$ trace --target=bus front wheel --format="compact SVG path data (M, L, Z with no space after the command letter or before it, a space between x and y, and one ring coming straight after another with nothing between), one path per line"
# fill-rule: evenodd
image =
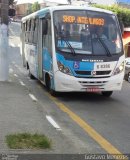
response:
M112 95L113 91L102 91L102 95L106 97L110 97Z
M35 78L31 73L28 63L27 64L27 68L29 71L28 76L29 74L30 79L35 79Z
M29 69L29 75L30 79L35 79L33 75L31 73Z
M128 74L128 81L130 84L130 71Z
M46 78L46 87L49 92L52 96L56 96L56 91L54 91L51 87L51 80L49 75L47 73Z

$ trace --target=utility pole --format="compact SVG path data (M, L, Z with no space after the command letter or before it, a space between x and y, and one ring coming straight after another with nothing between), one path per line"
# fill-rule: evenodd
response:
M8 80L9 70L9 63L8 48L8 7L9 1L7 0L0 0L0 81L6 81Z

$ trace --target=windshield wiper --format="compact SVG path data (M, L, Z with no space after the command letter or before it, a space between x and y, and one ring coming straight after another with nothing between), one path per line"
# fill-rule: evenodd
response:
M71 52L74 56L76 55L75 51L71 44L70 45L69 41L65 39L66 38L62 36L58 36L61 38L61 42L63 40L67 45Z
M107 54L107 56L110 56L108 57L112 56L112 55L109 50L105 43L103 41L98 35L97 37L98 39L104 48Z
M70 41L68 41L64 39L63 39L71 51L73 55L76 55L75 51L71 44L68 42Z

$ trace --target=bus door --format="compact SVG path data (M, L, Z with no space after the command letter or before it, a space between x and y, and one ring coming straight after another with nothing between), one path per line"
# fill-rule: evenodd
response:
M45 75L47 72L50 76L51 72L52 66L52 42L51 25L51 20L49 15L48 17L47 17L40 19L40 23L39 27L40 25L39 32L39 54L40 52L39 57L39 73L41 74L39 74L42 81L45 82Z

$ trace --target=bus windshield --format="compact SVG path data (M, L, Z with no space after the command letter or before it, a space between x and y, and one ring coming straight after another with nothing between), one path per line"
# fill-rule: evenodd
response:
M112 56L113 54L117 54L121 53L122 49L122 43L118 25L117 26L117 21L115 15L105 13L101 13L96 11L73 10L72 10L66 10L62 11L55 11L54 14L54 25L55 41L56 49L62 51L60 52L65 52L69 54L72 53L76 54L97 55L103 55Z

